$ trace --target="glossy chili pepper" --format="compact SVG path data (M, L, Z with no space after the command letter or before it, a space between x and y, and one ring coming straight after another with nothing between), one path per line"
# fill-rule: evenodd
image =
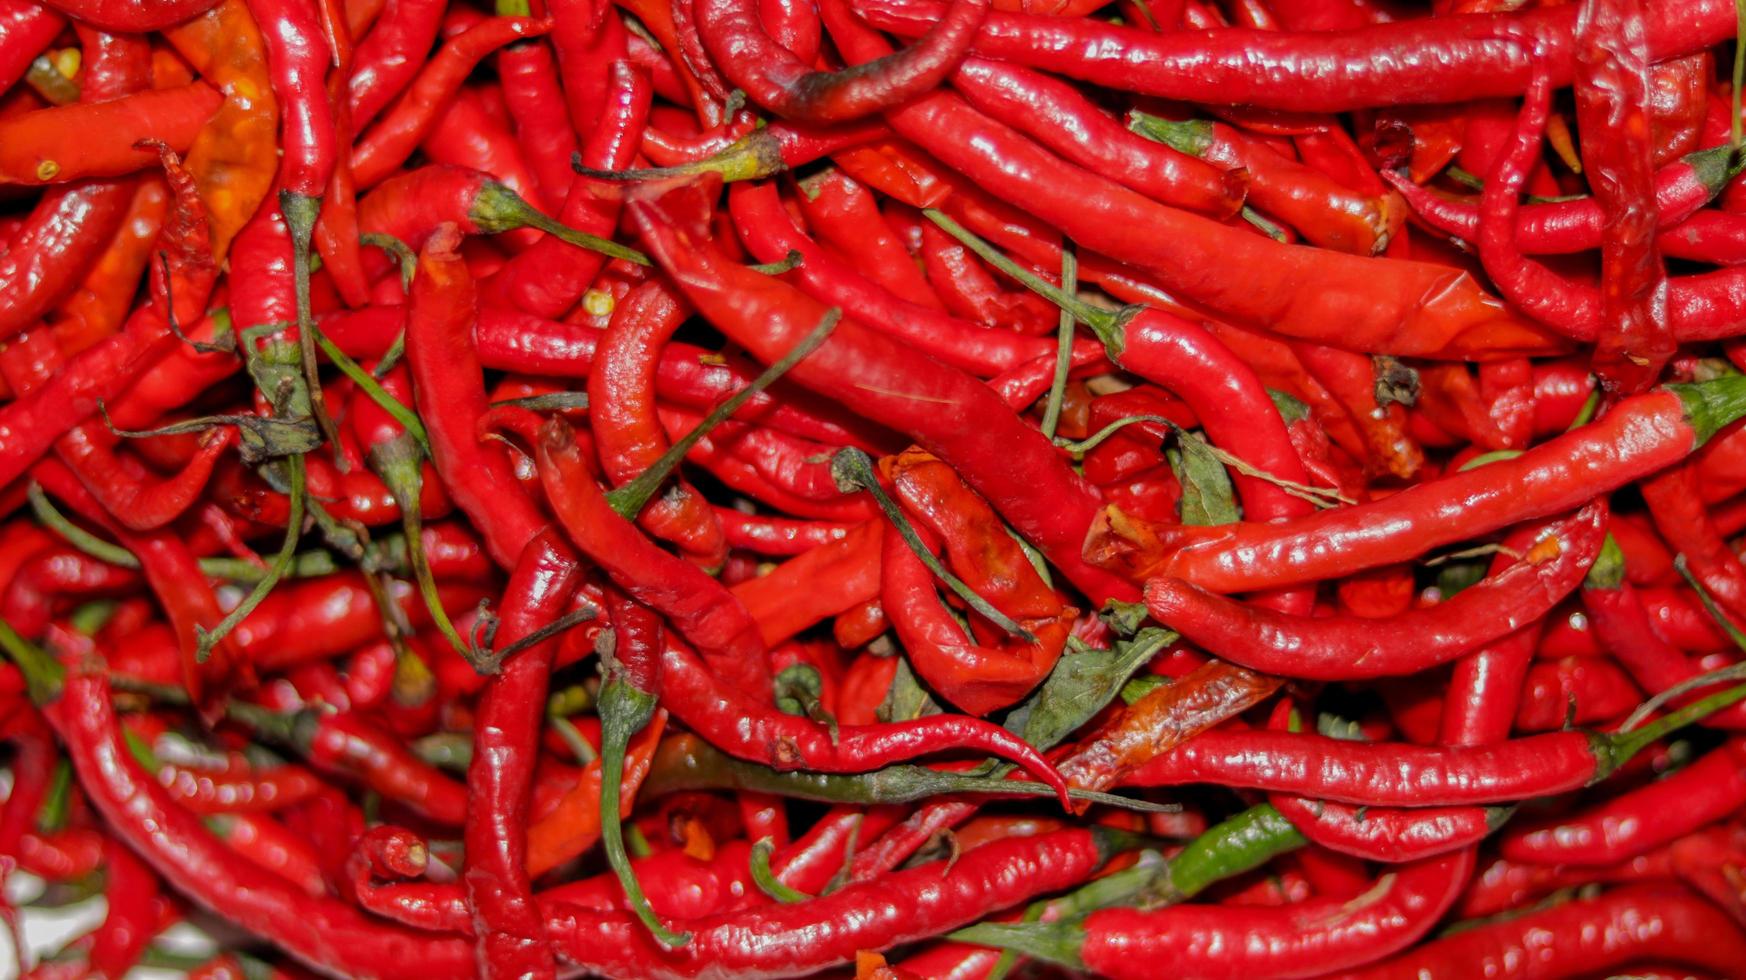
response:
M1027 69L971 57L960 64L952 77L953 85L972 106L1025 133L1070 160L1163 203L1219 217L1233 215L1244 200L1250 183L1249 171L1220 159L1223 169L1199 161L1179 147L1158 144L1129 132L1070 84Z
M860 257L859 271L892 294L918 305L939 309L943 306L890 221L882 214L872 191L836 168L825 168L800 180L798 202L809 228L818 239L840 257Z
M757 259L775 262L792 252L801 255L800 266L789 275L812 298L855 311L857 319L947 364L981 375L993 374L1053 353L1053 344L1041 338L1022 336L1007 330L984 327L902 299L879 288L844 261L833 256L799 231L783 208L773 184L736 184L729 194L730 208L741 236Z
M1728 149L1723 147L1697 151L1655 172L1655 209L1660 229L1684 228L1695 214L1700 222L1713 213L1701 210L1729 179ZM1566 201L1531 204L1522 207L1516 217L1515 242L1526 254L1551 254L1585 251L1599 246L1604 218L1600 204L1592 197ZM1454 201L1437 195L1386 170L1381 175L1397 189L1422 219L1441 232L1476 242L1480 224L1480 209L1472 203Z
M537 746L555 642L548 638L509 659L486 687L477 706L473 761L468 770L468 804L464 838L467 846L463 877L474 912L482 972L489 976L552 975L555 967L528 876L526 824ZM505 643L518 641L551 623L568 608L582 572L574 556L553 529L541 527L528 542L511 575L502 609L500 635ZM427 247L419 277L433 252Z
M50 319L58 348L68 356L75 355L117 331L124 322L135 297L140 276L152 258L164 222L169 196L162 181L141 180L128 213L102 256L92 265L79 289L62 302Z
M33 60L55 40L65 26L65 22L52 7L24 0L8 0L0 10L0 39L0 91L6 91L25 74Z
M804 972L852 960L857 949L885 949L917 936L932 935L1044 892L1079 883L1110 856L1101 834L1072 828L1033 838L1014 838L986 845L962 856L944 872L929 865L894 874L874 883L855 885L800 904L782 904L693 921L691 942L678 950L662 951L624 914L602 914L576 908L554 909L548 927L569 960L598 971L674 978L703 976L711 969L769 972ZM822 920L849 924L825 937L815 937L806 925ZM746 945L740 938L749 930L785 937L771 942Z
M197 82L180 88L142 92L99 103L85 102L10 117L0 123L0 182L30 184L65 183L93 177L114 177L133 173L157 163L156 151L135 145L148 137L165 143L177 152L185 152L223 98L207 84Z
M436 38L446 4L438 0L391 0L369 34L361 38L354 55L355 67L349 81L349 98L352 123L360 132L411 84Z
M847 321L789 375L797 383L834 398L908 434L955 467L971 486L1094 598L1133 593L1078 559L1079 546L1095 499L1090 488L1069 471L1035 430L1023 425L984 385L937 362L907 354L890 341ZM672 225L671 208L640 200L629 207L658 261L673 273L701 313L765 361L775 361L822 320L826 309L782 284L730 262L713 247ZM885 392L927 393L925 402ZM845 389L840 382L850 376L860 379L857 387ZM1036 508L1040 499L1048 499L1047 515ZM988 455L994 445L1000 445L998 460Z
M1270 802L1311 842L1336 852L1375 861L1401 864L1473 845L1503 824L1511 811L1504 808L1471 806L1407 808L1359 807L1281 794L1270 794Z
M496 562L503 568L514 567L524 547L547 523L516 479L501 447L481 445L475 427L486 410L484 389L471 336L476 299L472 279L456 252L461 235L451 225L440 226L423 247L410 299L407 346L416 395L431 440L435 464L457 505L477 523Z
M758 4L749 0L705 0L695 7L697 32L718 68L753 101L784 118L807 123L836 123L860 118L901 103L942 83L963 56L989 9L981 0L954 0L939 24L906 52L887 58L874 69L850 72L818 72L767 35L758 17Z
M491 53L516 40L542 36L551 29L548 21L514 17L489 19L448 41L439 54L424 66L398 103L352 147L351 165L358 188L372 187L391 175L411 155L433 124L437 115L464 82L467 74Z
M1402 217L1397 203L1384 196L1358 193L1308 166L1304 166L1231 125L1205 120L1174 121L1136 111L1129 115L1127 127L1148 140L1158 140L1184 154L1209 161L1232 172L1240 170L1248 176L1246 201L1272 218L1280 219L1310 242L1328 248L1365 255L1380 253L1398 231Z
M57 187L44 194L0 261L0 338L10 338L66 297L78 284L88 266L95 261L125 215L134 190L131 181L98 179ZM144 40L80 28L84 51L85 79L81 92L82 102L93 103L130 94L149 86L149 49Z
M1746 955L1746 943L1735 924L1713 906L1681 886L1647 883L1614 889L1593 898L1572 900L1518 917L1508 917L1447 936L1368 969L1345 974L1352 977L1437 977L1462 975L1475 968L1497 977L1528 976L1538 963L1552 963L1560 971L1606 971L1648 957L1727 972Z
M1183 297L1239 323L1251 323L1284 335L1384 353L1450 357L1468 351L1533 353L1548 350L1546 338L1502 310L1469 279L1444 267L1408 262L1375 263L1323 250L1292 248L1209 219L1169 209L1099 176L1067 164L944 92L936 92L886 114L895 129L995 195L1062 229L1083 246L1146 268ZM878 37L850 20L839 2L823 3L826 24L839 45L850 44L852 61L867 61L885 49ZM1306 301L1289 282L1320 281L1325 288ZM1267 271L1263 277L1230 277L1230 266ZM1206 263L1218 255L1217 268Z
M773 647L831 616L879 596L884 523L876 520L852 525L838 540L823 542L762 575L734 585L732 590L754 620L766 645Z
M252 864L240 862L192 814L176 805L130 758L116 721L106 676L78 669L68 673L57 707L60 732L88 797L113 831L185 895L236 924L267 939L310 967L360 975L385 975L413 961L461 976L471 972L471 951L464 941L442 939L372 923L336 899L309 896L291 882Z
M1385 618L1301 617L1240 605L1179 578L1149 579L1146 588L1147 606L1153 617L1212 653L1252 669L1298 677L1339 680L1417 673L1499 639L1542 617L1578 586L1599 553L1604 534L1606 508L1592 504L1567 521L1559 522L1537 543L1527 559L1435 606Z
M1128 778L1132 785L1173 785L1188 782L1208 782L1285 792L1362 805L1437 806L1503 802L1567 791L1604 779L1661 733L1736 702L1746 691L1738 689L1705 698L1631 732L1607 735L1574 729L1481 746L1427 747L1397 743L1338 742L1321 736L1286 732L1213 730L1152 760Z
M498 303L541 316L556 317L572 307L583 295L607 260L596 252L578 251L573 244L547 237L516 258L494 279L491 290ZM651 95L646 75L620 62L612 70L612 85L599 109L600 123L583 142L580 165L601 170L614 170L628 166L635 156L647 117ZM602 184L586 175L574 175L568 185L568 194L558 221L589 234L609 238L618 222L618 202L613 194L602 194Z
M1622 401L1601 420L1511 458L1416 485L1379 501L1325 511L1273 525L1243 524L1209 528L1142 529L1112 513L1100 519L1087 552L1140 577L1165 574L1191 581L1201 588L1223 593L1338 577L1360 569L1405 560L1430 549L1580 505L1596 494L1664 468L1693 451L1742 409L1731 405L1746 389L1726 378L1693 386L1673 386Z
M1419 861L1385 876L1360 899L1320 898L1276 908L1233 908L1210 905L1182 905L1155 911L1108 909L1095 912L1082 921L1043 925L981 925L960 931L959 938L1005 946L1053 962L1113 977L1145 977L1154 956L1169 955L1188 960L1185 967L1202 973L1255 971L1272 975L1308 974L1363 965L1404 948L1426 933L1454 902L1473 867L1472 850Z
M1574 72L1576 11L1547 8L1498 14L1414 19L1326 32L1289 32L1236 28L1168 33L1032 14L994 13L986 19L971 49L978 55L1049 71L1107 87L1193 102L1313 112L1332 112L1389 105L1458 101L1519 94L1527 88L1531 58L1502 37L1543 38L1546 62L1556 82L1566 83ZM1705 0L1673 11L1657 10L1647 23L1650 57L1657 61L1697 51L1729 36L1732 29L1728 5ZM914 37L940 17L941 5L919 0L857 0L856 9L876 28Z

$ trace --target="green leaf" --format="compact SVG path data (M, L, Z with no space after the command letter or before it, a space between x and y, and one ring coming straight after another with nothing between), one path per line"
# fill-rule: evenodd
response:
M941 713L940 708L915 676L906 659L900 657L896 673L884 700L876 711L876 717L883 722L892 722L913 720L925 715Z
M1129 641L1118 641L1110 648L1068 652L1060 658L1052 672L1036 692L1006 716L1005 727L1033 745L1043 749L1053 747L1092 718L1115 698L1129 678L1157 653L1176 638L1175 632L1151 627Z
M1239 516L1230 479L1224 467L1202 439L1184 433L1168 457L1182 488L1179 510L1183 525L1210 526L1237 522Z

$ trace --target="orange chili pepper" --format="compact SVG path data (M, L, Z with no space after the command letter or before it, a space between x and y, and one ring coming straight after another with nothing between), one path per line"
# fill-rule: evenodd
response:
M235 234L251 219L271 188L278 166L278 109L268 73L263 40L243 0L225 0L210 11L165 31L165 38L209 82L218 88L226 98L190 146L186 161L205 204L211 229L211 250L214 260L221 263Z
M599 840L600 762L598 758L587 766L580 781L544 816L529 826L527 833L527 869L530 876L537 876L585 852ZM621 783L621 812L629 813L637 791L650 771L652 759L668 717L666 710L658 710L650 722L632 741L627 751L624 777Z

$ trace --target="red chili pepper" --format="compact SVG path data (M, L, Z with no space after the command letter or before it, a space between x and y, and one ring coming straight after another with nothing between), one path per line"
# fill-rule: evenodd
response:
M789 374L796 383L837 399L907 434L955 467L972 486L1094 599L1132 594L1129 589L1085 565L1077 555L1094 497L1090 488L1069 471L1036 431L1021 423L983 384L939 363L905 354L893 342L848 321ZM727 261L715 248L672 226L666 201L661 203L633 201L629 208L658 262L671 272L704 315L763 360L775 361L821 321L826 309L780 283ZM858 384L848 389L840 383L851 376ZM987 455L998 444L998 460ZM1046 514L1037 507L1046 498Z
M900 104L939 85L959 63L989 10L980 0L953 0L938 25L906 52L886 58L875 69L849 72L819 72L772 39L760 24L756 0L704 0L694 8L700 40L722 72L754 101L782 117L809 123L836 123L860 118Z
M555 55L546 41L533 40L506 47L499 52L496 63L506 105L515 124L515 134L536 174L543 199L553 201L572 185L573 178L570 163L578 144L567 113Z
M606 256L593 252L578 252L574 244L547 237L513 260L497 276L490 287L497 304L542 316L557 317L576 304L605 264ZM580 165L601 170L617 170L632 163L646 122L651 96L647 77L625 63L614 63L611 89L599 110L600 122L583 143ZM610 237L617 224L619 205L613 196L600 194L603 185L585 175L575 175L567 185L568 195L558 221L592 235Z
M1679 886L1644 884L1615 889L1590 899L1577 899L1517 917L1511 916L1448 936L1348 977L1453 977L1478 968L1491 977L1531 976L1535 965L1550 961L1558 970L1602 972L1647 958L1666 959L1727 973L1746 957L1746 943L1735 924L1709 903Z
M1185 579L1208 591L1227 593L1337 577L1364 568L1406 560L1425 551L1514 524L1576 507L1600 493L1673 464L1718 431L1740 409L1729 406L1728 378L1695 386L1674 386L1622 401L1600 420L1514 457L1417 485L1372 503L1325 511L1279 524L1145 530L1110 513L1095 530L1087 552L1142 577L1164 574Z
M1280 907L1231 908L1212 905L1185 905L1151 911L1110 909L1094 912L1082 921L1043 925L981 925L960 931L960 939L1004 946L1053 962L1118 978L1147 976L1157 957L1172 956L1185 961L1184 968L1211 975L1279 974L1346 969L1374 961L1406 947L1428 932L1452 905L1474 867L1471 849L1416 862L1379 880L1376 886L1359 898L1319 898Z
M0 181L25 184L65 183L93 177L114 177L133 173L156 164L157 156L151 148L137 148L139 142L149 138L159 140L178 152L184 152L223 98L205 83L196 82L180 88L142 92L98 103L86 102L9 117L0 123Z
M699 919L691 923L691 943L672 951L655 945L628 915L593 912L575 907L554 909L547 926L568 959L591 970L671 978L698 977L712 970L805 972L851 961L858 950L887 948L917 937L937 934L1033 896L1081 882L1108 857L1096 833L1074 828L1032 838L1012 838L984 846L959 857L946 870L925 866L892 874L876 882L851 886L805 903L773 906ZM846 927L822 938L812 934L808 925L820 921L841 922ZM767 943L745 944L740 938L748 929L784 938Z
M1053 342L967 322L887 293L842 260L834 257L800 232L783 208L774 185L744 183L735 185L729 195L730 209L743 241L758 259L777 263L793 251L801 256L799 267L789 274L811 298L852 310L869 325L947 364L981 375L993 374L1039 358L1052 356Z
M436 38L446 4L441 0L391 0L369 34L362 38L354 53L355 68L349 81L351 123L360 132L384 109L411 84Z
M479 935L478 953L483 973L488 976L552 976L555 968L527 871L527 818L546 692L555 643L547 638L508 660L483 691L476 710L473 764L469 766L467 819L464 830L466 857L463 875ZM571 551L551 528L540 528L528 542L511 575L502 606L500 636L504 643L519 641L553 622L570 604L582 572ZM420 266L420 279L433 250L428 247Z
M1146 600L1151 615L1201 647L1251 669L1303 678L1341 680L1416 673L1500 639L1542 616L1578 586L1600 550L1605 528L1605 506L1591 505L1556 526L1536 544L1528 559L1437 605L1381 619L1346 617L1308 618L1241 605L1179 578L1158 578L1147 581Z
M1543 38L1545 61L1554 80L1565 84L1573 75L1575 10L1539 8L1495 15L1419 18L1325 32L1290 32L1235 28L1169 33L1033 14L997 13L988 16L971 48L977 55L1053 72L1111 88L1191 102L1313 112L1335 112L1388 105L1451 102L1519 94L1527 88L1532 58L1500 37ZM1727 4L1705 0L1672 10L1657 9L1647 24L1652 62L1697 51L1732 36L1732 12ZM856 9L875 28L914 37L940 17L941 5L920 0L857 0Z
M773 647L829 617L879 596L883 523L875 520L852 525L840 539L819 544L767 573L734 585L732 590L756 622L765 644Z
M0 7L0 58L0 92L8 91L26 72L33 60L58 37L66 24L53 7L25 0L6 0Z
M371 188L392 174L409 157L429 131L439 113L459 89L470 70L496 50L519 39L534 38L549 33L551 24L543 20L510 17L489 19L448 41L437 56L427 63L392 110L361 138L351 152L351 166L357 187ZM354 109L354 117L360 121L368 115Z
M456 251L461 237L452 226L443 225L424 244L410 298L407 346L417 399L432 443L435 464L457 505L472 518L481 531L494 560L503 568L515 567L517 557L547 522L517 482L502 449L481 445L475 426L486 410L484 389L471 336L476 301L472 280Z

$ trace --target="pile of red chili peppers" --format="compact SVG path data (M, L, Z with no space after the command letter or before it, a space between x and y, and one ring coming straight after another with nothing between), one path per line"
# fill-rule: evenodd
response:
M1008 977L1746 977L1746 148L1740 11L1728 0L369 0L0 0L0 888L19 977L118 977L145 966L201 977ZM86 901L102 910L87 933L42 949L33 908Z

